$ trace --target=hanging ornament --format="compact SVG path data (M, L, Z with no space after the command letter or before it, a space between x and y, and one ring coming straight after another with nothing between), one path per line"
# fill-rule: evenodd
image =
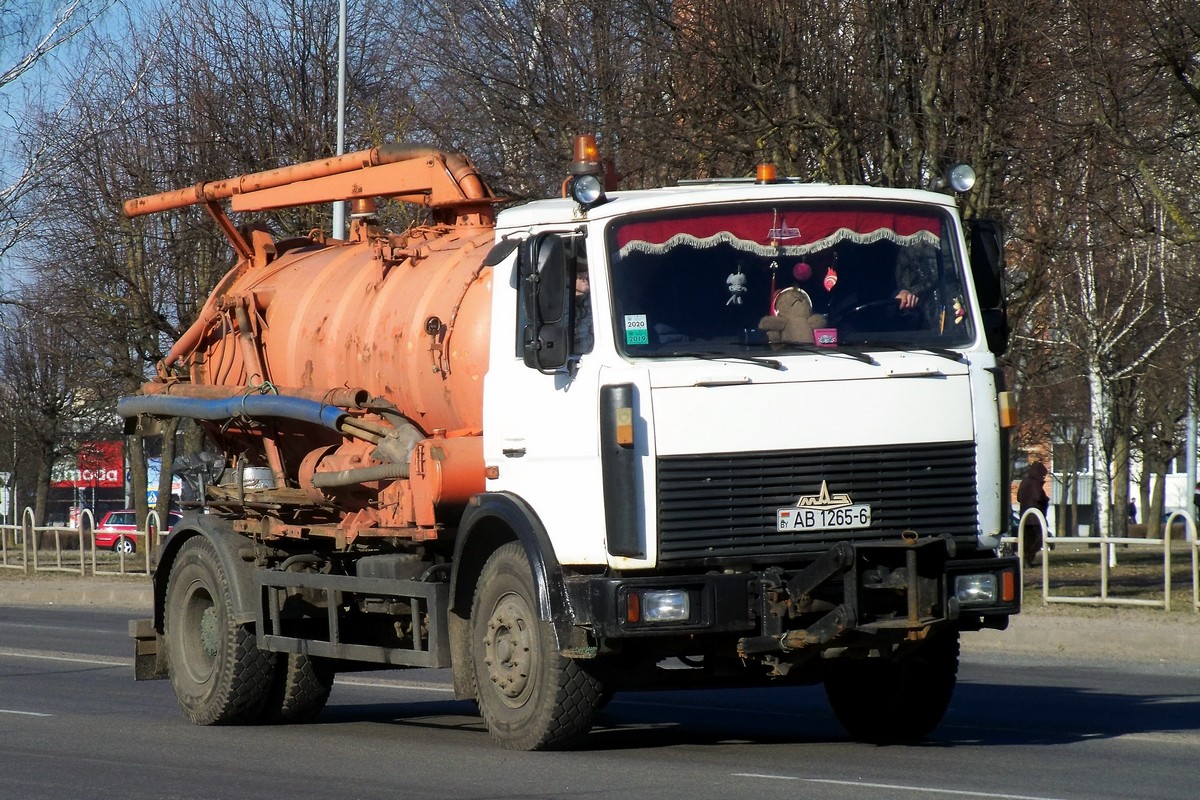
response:
M748 291L747 282L747 278L739 266L736 273L731 273L727 278L727 285L730 295L726 305L741 305L743 302L743 295Z
M831 266L827 270L826 276L824 277L823 284L826 291L832 291L836 285L838 280L838 276L835 268Z

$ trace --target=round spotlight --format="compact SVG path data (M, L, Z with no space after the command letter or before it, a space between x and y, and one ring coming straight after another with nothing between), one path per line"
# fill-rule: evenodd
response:
M604 197L603 185L599 176L592 174L582 174L574 177L571 182L570 193L573 199L585 208L589 208L603 201Z
M971 190L976 182L977 178L975 170L968 164L964 163L960 163L952 166L948 172L947 180L951 188L957 192L965 192Z

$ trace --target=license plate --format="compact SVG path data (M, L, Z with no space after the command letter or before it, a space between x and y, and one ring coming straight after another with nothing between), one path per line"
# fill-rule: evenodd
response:
M867 504L855 504L831 508L813 507L790 507L777 509L777 530L782 531L852 530L866 528L871 525L871 507Z

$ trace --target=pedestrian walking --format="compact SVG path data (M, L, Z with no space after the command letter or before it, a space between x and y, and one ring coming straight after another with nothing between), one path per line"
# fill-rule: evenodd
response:
M1037 508L1044 515L1048 512L1049 498L1044 486L1047 470L1040 461L1035 461L1027 470L1018 488L1018 501L1021 514L1031 508ZM1040 518L1033 517L1025 525L1025 532L1021 542L1021 557L1026 566L1032 566L1037 553L1042 549L1045 533Z

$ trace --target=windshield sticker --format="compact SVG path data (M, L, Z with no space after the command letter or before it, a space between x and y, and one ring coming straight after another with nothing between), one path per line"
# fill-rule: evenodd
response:
M642 314L633 314L624 316L625 341L627 345L644 345L649 344L647 321L646 315Z

